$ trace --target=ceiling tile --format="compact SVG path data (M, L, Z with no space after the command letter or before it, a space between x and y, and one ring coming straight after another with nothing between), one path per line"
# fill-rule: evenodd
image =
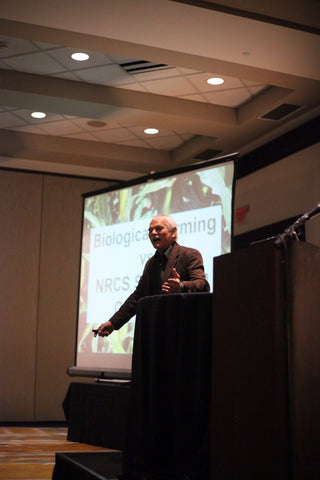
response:
M108 86L125 84L128 83L132 83L133 81L130 75L129 75L120 67L117 65L112 64L104 66L96 67L85 69L80 69L76 71L77 76L82 80L86 82L102 85Z
M14 107L9 107L2 105L0 107L0 112L11 111L16 110L16 108Z
M172 136L156 137L148 138L147 142L150 145L154 148L162 150L166 150L168 151L178 147L179 146L183 143L184 143L182 139L181 138L177 136L171 135Z
M171 78L149 81L144 83L144 85L150 93L161 94L171 96L175 95L179 96L194 93L196 92L195 87L183 77L176 78Z
M112 143L121 142L125 140L135 139L136 137L130 131L125 128L116 128L114 129L107 129L102 131L95 130L95 131L91 133L97 138L104 141Z
M11 68L17 70L25 72L40 74L44 74L48 75L59 72L62 72L65 68L55 61L48 55L42 52L34 53L7 58L6 61Z
M183 133L179 135L186 141L191 140L189 139L193 138L194 135L190 134Z
M107 56L111 62L112 63L119 64L119 65L127 63L134 61L137 61L137 59L128 58L115 55L108 54Z
M100 141L99 139L94 136L89 132L87 132L81 131L81 132L66 134L65 136L69 138L72 138L81 140L96 141L96 142Z
M207 99L202 95L204 94L196 93L192 93L194 94L186 95L179 95L179 98L182 98L194 101L202 102L207 103Z
M23 125L25 126L20 126L11 128L11 130L18 131L26 133L32 133L44 135L46 133L42 128L40 125Z
M149 147L150 149L150 146L145 142L141 139L137 138L130 140L123 140L120 142L118 143L120 144L128 146L139 147L145 148Z
M141 84L134 82L136 83L125 84L121 84L121 88L129 90L136 91L146 92L148 90L144 87L143 83ZM132 78L133 80L135 79L133 78Z
M38 50L36 46L33 43L26 40L7 36L3 35L0 35L0 42L4 42L5 46L2 48L0 48L0 57L2 58L24 54L34 52Z
M62 120L60 121L52 122L43 124L41 128L45 131L50 135L54 135L63 136L71 133L75 133L80 131L80 127L70 120Z
M146 71L139 73L131 74L132 78L137 81L140 82L144 82L148 81L161 79L175 77L180 77L182 76L178 69L170 67L171 68L161 68L154 70Z
M234 108L238 106L242 103L251 98L250 94L249 94L245 88L236 89L224 90L220 92L205 93L204 96L210 103L222 106L230 107Z
M11 113L9 112L4 111L0 112L0 128L8 128L17 126L21 126L26 124L22 119Z
M5 60L0 59L0 68L10 70L11 70L13 69L9 66Z
M59 78L76 81L81 81L81 79L77 77L76 73L67 71L65 72L52 74L52 76L57 77L55 78Z
M252 86L248 87L248 89L251 95L255 96L256 95L259 93L260 93L268 87L264 85L263 86L257 85L256 86Z
M180 75L189 75L197 73L200 73L196 70L195 70L183 67L177 67L177 69Z
M258 82L252 81L245 79L240 79L240 80L243 84L243 85L248 87L255 86L261 86L259 87L264 88L267 86Z
M36 46L37 46L39 50L44 51L48 51L53 49L60 48L60 46L59 45L43 42L33 41L32 43Z

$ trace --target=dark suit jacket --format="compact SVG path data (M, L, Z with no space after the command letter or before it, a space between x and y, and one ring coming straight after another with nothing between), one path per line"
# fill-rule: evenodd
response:
M167 281L170 277L172 273L172 269L176 268L181 280L185 285L185 292L207 292L211 289L205 277L202 256L198 250L181 246L175 242L165 269L164 274L163 283ZM160 294L162 289L155 291L153 276L151 272L154 266L155 255L148 260L145 266L143 273L135 290L127 299L120 308L110 319L116 329L122 327L136 312L138 300L144 296Z

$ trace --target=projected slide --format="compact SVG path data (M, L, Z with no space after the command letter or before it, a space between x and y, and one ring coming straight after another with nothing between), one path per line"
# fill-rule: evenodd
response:
M146 262L155 252L148 237L148 227L153 216L163 213L170 215L175 219L178 227L178 244L197 248L203 256L206 277L212 289L213 269L213 258L231 250L232 211L232 198L234 174L234 159L221 163L183 172L121 188L109 190L85 196L84 201L80 282L76 363L76 367L103 371L106 376L117 377L117 372L127 372L130 377L134 327L134 318L118 331L114 331L108 338L94 337L91 330L110 318L133 291L137 284Z

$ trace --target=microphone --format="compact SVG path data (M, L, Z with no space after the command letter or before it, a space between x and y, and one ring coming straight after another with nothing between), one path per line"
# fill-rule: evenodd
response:
M299 239L296 229L297 230L301 227L306 223L306 221L319 214L320 212L320 202L319 202L316 207L309 212L306 213L299 218L289 227L281 234L277 236L275 241L274 244L278 247L285 244L288 239L291 238L296 238L298 241Z
M309 212L308 212L303 215L298 219L294 222L293 227L296 228L297 228L303 225L306 221L320 213L320 201L317 206Z

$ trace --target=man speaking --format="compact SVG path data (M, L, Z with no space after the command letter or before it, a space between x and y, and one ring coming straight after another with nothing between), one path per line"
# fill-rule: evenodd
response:
M177 225L172 217L165 215L158 215L151 220L149 228L149 238L156 251L155 255L149 259L145 266L143 273L135 290L127 299L116 313L106 322L99 327L95 335L103 336L107 336L120 328L136 314L138 300L143 297L151 295L190 292L207 292L211 289L205 277L202 257L199 251L195 249L181 246L177 242Z

